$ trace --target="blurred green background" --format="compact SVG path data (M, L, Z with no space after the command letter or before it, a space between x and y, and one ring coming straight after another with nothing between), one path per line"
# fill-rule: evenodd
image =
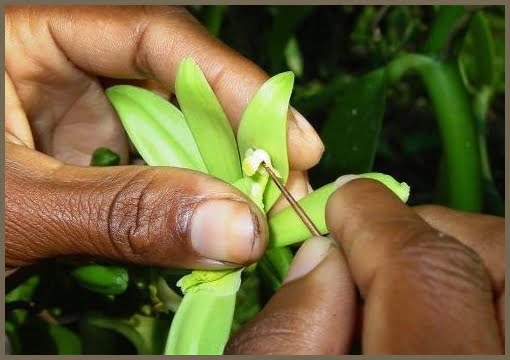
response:
M350 134L339 125L329 125L329 130L324 130L326 124L340 121L342 114L341 103L349 96L359 101L367 116L374 119L382 113L382 126L376 142L372 170L390 174L412 186L411 204L443 203L439 181L439 168L443 145L439 135L438 122L423 83L417 75L411 72L386 88L384 100L376 95L363 100L366 89L358 87L359 93L355 93L351 85L367 73L382 68L403 53L421 52L429 39L433 24L440 7L436 6L190 6L189 10L217 37L260 66L271 75L291 69L296 75L296 83L292 103L313 125L325 139L326 150L322 163L311 171L311 182L316 188L352 169L356 170L356 164L337 164L341 159L332 159L331 151L338 157L341 149L335 149L357 134ZM458 12L463 14L442 25L452 39L445 49L454 59L463 59L465 66L471 66L472 59L480 49L472 37L467 35L474 14L482 12L488 26L493 44L493 51L490 56L498 78L490 102L486 118L486 128L479 130L486 133L488 156L497 194L504 200L504 6L459 7ZM345 159L354 157L364 150L370 151L370 146L359 145L356 153L345 153ZM501 209L496 210L483 208L484 212L501 213ZM474 103L474 93L470 93L470 100Z

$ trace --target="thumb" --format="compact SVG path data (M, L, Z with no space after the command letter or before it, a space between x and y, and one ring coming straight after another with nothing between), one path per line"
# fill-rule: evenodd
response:
M5 215L6 233L6 268L23 266L45 258L66 255L82 255L102 257L133 263L160 266L211 269L254 262L263 252L267 243L267 227L263 214L237 190L217 179L189 170L174 168L151 168L138 166L103 168L91 168L65 165L45 155L18 145L6 144L6 211Z
M283 285L257 316L232 337L226 349L226 354L291 355L344 354L348 352L354 328L356 292L345 260L340 250L328 238L314 237L304 243L296 254Z

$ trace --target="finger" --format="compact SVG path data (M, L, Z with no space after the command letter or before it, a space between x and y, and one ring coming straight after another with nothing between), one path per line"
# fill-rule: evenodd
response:
M12 29L8 21L26 17L32 28L41 27L39 33L47 36L45 44L55 44L52 54L57 58L43 63L69 68L75 66L89 73L116 78L155 78L173 91L176 71L182 59L186 57L193 57L205 74L232 124L236 127L246 106L259 88L268 78L267 74L250 61L241 56L213 37L183 8L150 6L144 7L123 6L119 7L47 7L34 12L32 8L6 7L6 37L13 45L5 66L12 66L17 54L22 54L24 49L32 45L30 41L15 41L20 34ZM292 169L307 170L318 162L323 151L322 142L311 125L294 110L289 115L288 135L289 155Z
M504 307L505 303L505 242L504 238L505 230L505 225L504 218L494 216L468 213L463 212L439 206L418 206L413 208L428 224L442 232L446 233L454 237L477 252L480 256L489 272L496 295L495 300L499 326L503 341L505 337Z
M7 73L5 73L5 131L9 139L6 140L17 144L26 146L33 149L34 145L29 123L13 84L12 81Z
M138 166L97 168L67 166L44 155L17 145L6 144L6 263L7 267L18 267L46 258L64 255L83 255L103 257L139 264L187 268L216 268L234 264L242 265L254 262L264 251L267 241L267 226L260 211L239 192L225 183L201 173L175 168L151 168Z
M298 200L304 197L309 193L309 189L308 176L306 172L300 171L291 170L286 184L285 186L289 192L293 195L294 199ZM283 195L282 195L270 210L269 215L273 215L284 208L290 205Z
M376 181L365 179L355 179L343 185L329 199L326 212L327 224L331 234L341 245L344 250L354 279L365 301L363 332L363 353L427 354L432 353L446 354L455 353L502 353L502 345L497 326L490 279L481 259L474 251L457 240L432 228L384 186Z
M226 354L250 354L265 355L290 354L294 355L315 354L345 354L349 348L354 327L355 305L356 293L345 260L340 251L329 239L317 237L309 240L303 244L292 262L287 278L282 286L258 315L231 338L226 350Z
M172 97L172 94L168 88L162 85L159 81L150 79L120 79L104 78L100 78L99 80L103 89L106 89L113 86L118 85L129 85L141 87L151 91L155 93L168 100Z
M418 206L413 208L430 226L457 239L474 250L479 254L488 270L491 277L494 288L499 294L504 287L505 275L505 242L504 238L505 230L505 225L504 218L494 216L468 213L447 208L440 206L430 206Z

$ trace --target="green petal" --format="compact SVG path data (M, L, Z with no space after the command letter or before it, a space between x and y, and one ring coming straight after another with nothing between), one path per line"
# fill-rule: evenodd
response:
M199 67L190 59L184 59L180 65L178 70L175 84L177 100L194 137L201 155L210 174L230 183L234 182L242 177L237 146L231 125L220 104Z
M196 270L180 279L177 284L185 294L191 292L203 291L204 290L220 295L224 295L235 294L240 287L241 279L241 273L243 269L238 270Z
M287 119L289 108L289 103L294 81L294 76L292 72L286 72L277 75L268 80L257 92L242 115L237 135L239 148L239 152L243 158L248 149L261 149L267 152L270 156L272 164L282 177L283 183L286 183L289 171L288 157L287 152ZM264 196L265 211L269 211L280 195L279 190L272 180L268 184Z
M185 295L172 322L165 350L165 355L221 355L230 335L235 305L236 297L235 293L230 295L220 296L204 291L199 291L190 293Z
M147 164L153 166L171 166L207 172L205 165L201 157L194 139L182 114L175 106L152 92L138 87L126 85L120 85L109 88L106 92L108 97L117 112L124 127L133 143Z
M185 294L172 322L165 350L166 355L221 355L230 335L235 306L236 294L241 284L241 273L243 269L237 270L203 271L194 271L189 275L184 276L178 283Z

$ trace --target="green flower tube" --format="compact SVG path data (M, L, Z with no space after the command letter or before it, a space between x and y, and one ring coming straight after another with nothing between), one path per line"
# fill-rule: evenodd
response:
M304 241L312 236L310 232L299 217L292 208L286 208L269 218L268 222L270 234L269 248L286 246ZM331 195L337 188L336 183L330 183L312 192L298 201L300 205L323 235L329 232L327 228L325 214L326 205L328 200ZM411 188L404 182L400 183L389 175L378 173L367 173L358 175L358 177L372 179L381 182L398 196L403 202L407 202Z

